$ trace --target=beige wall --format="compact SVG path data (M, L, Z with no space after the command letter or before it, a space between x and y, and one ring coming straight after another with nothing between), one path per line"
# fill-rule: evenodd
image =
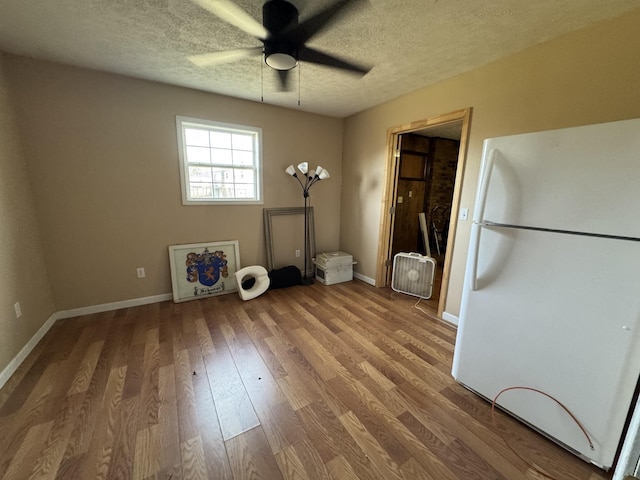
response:
M28 181L26 167L20 144L11 98L7 82L6 65L5 57L0 53L0 270L0 371L1 373L52 314L54 310L33 204ZM16 302L20 303L23 315L17 320L13 307Z
M342 120L160 84L15 57L6 57L24 149L56 311L169 293L171 289L167 245L233 239L239 240L241 265L266 264L262 208L303 206L300 186L283 172L287 165L307 161L313 166L319 163L331 172L331 178L313 187L310 198L315 209L316 237L319 251L338 249L341 180ZM181 205L175 119L176 114L260 127L263 132L264 192L265 203L261 206L185 206ZM146 268L146 279L136 279L136 267ZM291 235L303 234L301 218L299 226Z
M640 37L638 33L640 9L629 14L527 50L506 59L400 98L346 119L344 140L342 209L340 239L340 249L360 255L355 269L366 276L375 278L386 155L386 132L388 128L469 107L473 108L467 166L464 178L461 207L473 208L483 139L495 136L640 117ZM445 312L458 316L471 221L459 222L454 248L451 280Z

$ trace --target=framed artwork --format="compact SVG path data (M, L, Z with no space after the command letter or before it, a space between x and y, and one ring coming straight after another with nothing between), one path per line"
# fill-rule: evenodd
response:
M174 303L234 292L238 290L234 273L240 269L239 244L237 240L169 246L169 255Z

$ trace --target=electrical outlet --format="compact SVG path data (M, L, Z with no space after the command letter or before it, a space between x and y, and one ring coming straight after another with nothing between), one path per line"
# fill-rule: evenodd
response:
M460 210L459 220L466 221L468 218L468 208L464 208Z
M15 315L16 315L16 319L20 318L22 316L22 312L20 303L18 302L17 301L14 305Z
M140 267L136 269L137 278L145 278L145 269L142 267Z
M298 258L301 256L301 252L298 248L296 251L295 249L295 257Z

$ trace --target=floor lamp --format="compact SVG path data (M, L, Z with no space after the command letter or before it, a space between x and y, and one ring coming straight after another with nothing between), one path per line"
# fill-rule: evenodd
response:
M308 171L308 162L302 162L297 167L304 178L304 182L297 173L293 165L288 166L285 171L288 174L297 179L303 190L304 204L304 271L302 277L302 285L309 285L313 283L313 278L307 278L307 271L309 251L309 225L308 221L309 197L309 190L317 181L326 179L330 177L329 171L318 165L315 170Z

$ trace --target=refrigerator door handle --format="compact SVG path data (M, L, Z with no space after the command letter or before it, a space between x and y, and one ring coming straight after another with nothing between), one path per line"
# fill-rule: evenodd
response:
M486 162L483 167L483 174L478 193L477 205L475 218L475 222L480 224L484 222L484 213L490 181L498 150L496 148L492 148L489 152L486 158Z
M470 255L468 269L469 267L469 287L471 291L478 291L477 280L477 272L479 251L481 230L482 230L482 225L473 223L472 228L469 251Z

